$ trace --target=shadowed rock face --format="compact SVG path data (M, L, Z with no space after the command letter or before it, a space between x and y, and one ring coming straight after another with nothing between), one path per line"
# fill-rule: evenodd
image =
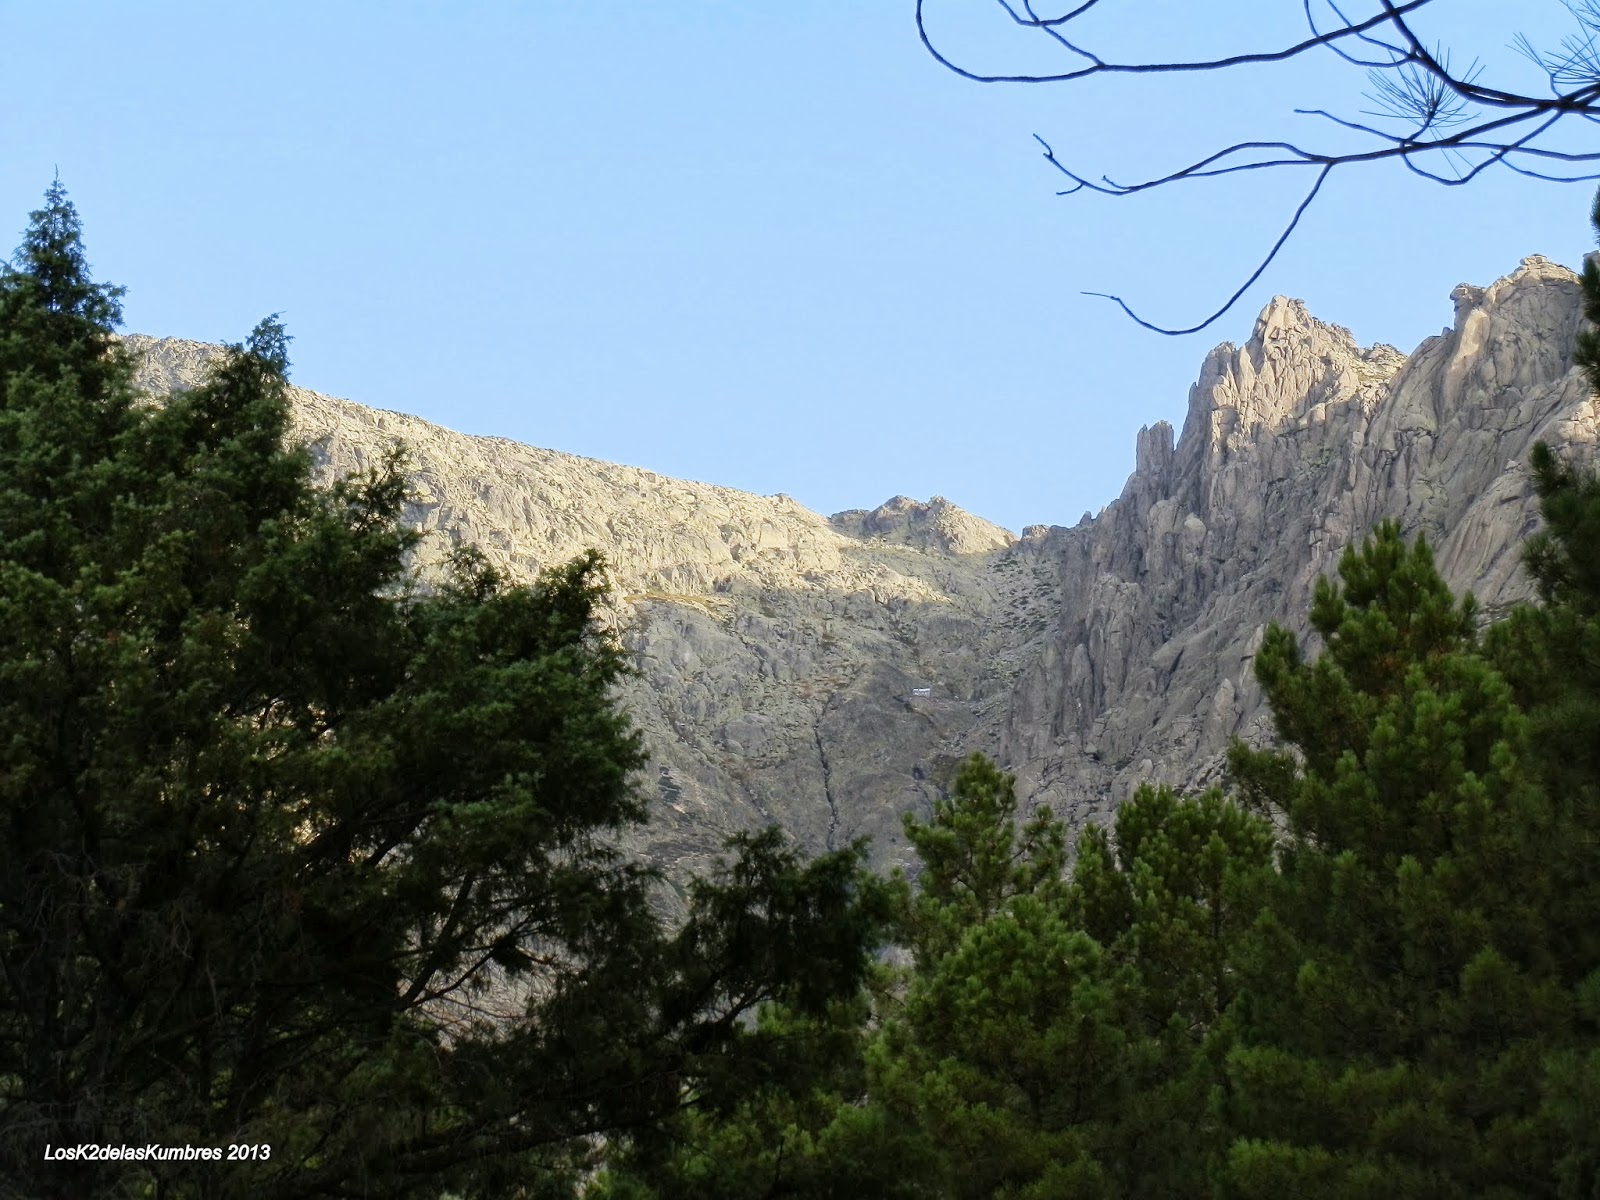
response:
M1595 451L1600 417L1569 357L1581 310L1576 276L1539 257L1487 289L1456 288L1456 326L1405 357L1390 346L1357 347L1347 330L1315 321L1298 301L1275 298L1242 348L1226 343L1206 356L1180 437L1163 421L1138 433L1136 469L1117 500L1072 528L1032 526L1019 539L937 497L925 505L905 498L824 519L783 496L762 497L495 439L463 436L413 418L295 389L295 420L328 475L366 468L396 439L410 446L415 470L410 518L431 534L421 556L433 561L458 540L476 541L496 565L523 580L594 545L609 557L615 594L609 614L640 673L621 689L653 758L640 784L657 799L657 820L631 840L673 873L704 868L728 832L779 821L812 851L871 834L880 866L906 861L899 814L927 808L965 754L982 749L1018 773L1022 794L1082 822L1102 819L1145 778L1189 786L1215 778L1229 737L1265 738L1270 731L1250 662L1267 621L1303 628L1314 578L1331 570L1344 545L1390 514L1431 540L1447 580L1475 592L1490 612L1529 593L1517 569L1519 546L1537 516L1524 464L1535 439ZM143 358L142 385L156 393L194 384L214 348L191 342L128 338Z

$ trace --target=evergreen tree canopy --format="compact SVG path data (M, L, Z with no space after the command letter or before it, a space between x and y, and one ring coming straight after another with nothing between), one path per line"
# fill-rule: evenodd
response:
M695 1098L725 1098L770 1071L785 1049L742 1018L768 1000L809 1016L858 991L884 910L881 889L862 881L856 850L801 864L773 832L739 839L722 875L695 885L687 924L671 933L652 914L653 873L614 850L617 832L646 815L628 777L641 761L639 739L612 698L624 658L594 619L603 563L593 554L514 587L467 549L431 587L409 574L402 456L323 489L311 483L309 451L288 441L286 333L272 318L227 354L202 387L153 403L133 393L130 366L113 339L119 291L89 280L76 212L56 183L0 281L0 1018L0 1196L527 1196L569 1194L603 1135L648 1127ZM247 1163L45 1162L46 1146L261 1146Z
M1529 765L1528 724L1507 682L1479 652L1471 597L1457 603L1439 578L1424 539L1407 548L1394 522L1384 522L1360 549L1349 548L1340 563L1341 585L1319 580L1311 622L1325 649L1309 664L1287 630L1270 628L1255 664L1288 750L1258 752L1235 746L1230 765L1246 797L1283 818L1288 835L1256 935L1240 954L1244 988L1227 1021L1238 1041L1228 1058L1227 1116L1236 1136L1230 1163L1231 1195L1477 1197L1554 1194L1530 1186L1549 1154L1534 1121L1542 1053L1565 1037L1569 1012L1548 921L1560 903L1541 861L1553 830L1551 811Z
M1545 526L1525 547L1525 561L1545 603L1521 608L1491 634L1490 645L1500 667L1517 686L1519 697L1536 719L1536 743L1552 751L1543 756L1556 792L1565 796L1587 795L1591 804L1600 805L1600 725L1600 477L1594 470L1560 459L1542 442L1535 445L1530 461Z
M1272 854L1269 825L1213 793L1182 803L1167 789L1144 788L1118 810L1114 830L1087 828L1070 881L1064 877L1065 827L1043 808L1017 833L1013 779L976 756L964 767L928 826L908 819L907 830L924 863L907 910L907 937L919 954L904 1002L868 1050L870 1106L880 1137L910 1135L924 1147L912 1194L963 1197L1187 1197L1204 1193L1210 1159L1221 1152L1220 1134L1206 1107L1215 1066L1208 1041L1235 988L1228 952L1250 927Z
M902 887L902 929L921 966L950 953L968 929L994 915L1014 896L1037 893L1057 897L1062 889L1066 854L1064 829L1046 807L1018 830L1015 820L1017 811L1014 780L981 754L974 754L959 767L948 794L934 801L933 819L926 823L907 813L902 824L921 864L915 893Z
M1509 682L1528 715L1531 762L1552 808L1551 827L1539 850L1543 894L1548 897L1543 924L1559 976L1571 993L1574 1023L1565 1044L1550 1057L1540 1113L1553 1148L1549 1157L1563 1197L1600 1196L1600 732L1600 526L1600 478L1592 467L1561 459L1542 443L1535 447L1531 462L1545 528L1527 544L1525 559L1544 603L1522 606L1486 634L1486 653ZM1592 260L1585 266L1584 287L1588 307L1600 313L1600 285Z

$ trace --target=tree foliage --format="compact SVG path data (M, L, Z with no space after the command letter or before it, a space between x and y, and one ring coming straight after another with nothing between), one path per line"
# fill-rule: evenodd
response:
M781 1051L744 1019L768 1000L810 1017L859 989L884 905L851 851L802 864L774 832L738 839L722 875L696 883L683 928L664 929L650 907L657 875L615 850L617 833L646 815L628 777L641 761L638 737L613 700L623 654L594 621L603 564L594 553L515 587L466 549L429 585L410 573L402 456L324 488L312 486L308 449L289 443L286 334L274 318L228 352L201 387L152 403L133 392L131 365L113 339L119 291L90 281L76 213L57 182L0 282L0 991L0 1194L39 1196L543 1195L567 1192L605 1133L650 1126L694 1096L736 1091ZM270 1156L243 1163L45 1162L45 1148L84 1145L270 1146Z
M1066 858L1065 830L1048 808L1041 809L1019 829L1014 781L983 756L975 754L960 766L948 794L934 801L932 820L925 823L908 813L904 820L905 833L920 862L915 890L901 882L901 925L904 938L923 967L952 952L968 929L989 919L1018 895L1039 894L1048 899L1058 897Z
M1311 620L1325 650L1309 664L1287 630L1271 628L1256 659L1286 750L1259 752L1235 747L1231 767L1251 800L1282 814L1289 831L1264 917L1243 966L1247 984L1229 1019L1239 1039L1229 1058L1229 1119L1236 1131L1231 1174L1240 1195L1266 1195L1288 1178L1304 1178L1308 1195L1376 1195L1379 1187L1415 1196L1515 1196L1542 1153L1528 1119L1537 1105L1541 1051L1566 1030L1567 1007L1545 918L1561 898L1551 895L1540 849L1552 830L1550 808L1529 764L1528 724L1507 682L1479 652L1471 597L1458 603L1438 576L1424 539L1407 548L1393 522L1340 561L1341 585L1319 580Z
M1221 1135L1207 1108L1216 1055L1210 1048L1213 1028L1233 996L1229 949L1249 928L1271 855L1271 828L1214 792L1185 803L1167 789L1145 787L1119 809L1113 830L1086 829L1070 879L1063 875L1065 828L1043 809L1016 835L1012 778L977 757L966 765L930 825L906 824L923 862L908 928L919 959L904 1002L869 1049L870 1095L890 1128L913 1130L924 1146L921 1195L1047 1197L1193 1196L1203 1190ZM957 846L984 847L987 853L951 854Z

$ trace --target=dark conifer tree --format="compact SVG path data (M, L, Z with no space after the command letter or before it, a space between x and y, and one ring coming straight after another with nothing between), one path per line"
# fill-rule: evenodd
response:
M603 1136L648 1128L693 1098L736 1094L783 1059L784 1045L741 1019L766 1000L812 1015L858 990L883 911L853 852L801 864L774 833L741 839L724 874L694 886L688 923L672 934L651 913L655 874L613 850L616 832L645 815L628 777L641 761L638 737L613 700L623 654L594 621L602 564L592 553L527 586L512 586L469 550L427 588L408 573L402 457L325 489L312 485L308 450L287 443L286 334L271 318L225 356L202 387L152 403L138 396L113 336L119 291L90 281L75 212L56 183L0 282L0 1188L5 1197L535 1196L569 1194ZM256 1146L246 1162L45 1161L46 1146Z
M1521 606L1486 635L1486 651L1512 685L1530 720L1530 753L1553 810L1553 828L1540 857L1549 895L1548 932L1563 982L1572 989L1574 1023L1568 1045L1552 1058L1543 1113L1563 1196L1600 1195L1600 895L1600 472L1576 450L1563 457L1541 442L1534 447L1531 464L1544 527L1526 546L1525 563L1539 590L1540 604ZM1600 254L1586 258L1581 284L1588 327L1579 332L1575 357L1593 389L1600 393L1600 337L1593 325L1600 317ZM1592 218L1600 235L1600 198L1598 194Z
M1227 1021L1238 1041L1228 1057L1225 1114L1235 1133L1226 1195L1493 1197L1549 1195L1548 1148L1536 1119L1543 1056L1567 1037L1569 1007L1549 926L1558 905L1544 861L1557 826L1530 761L1528 724L1507 681L1479 654L1472 598L1457 602L1437 574L1425 541L1407 548L1394 522L1340 560L1342 585L1320 580L1311 616L1326 649L1308 663L1290 632L1273 626L1257 656L1257 668L1287 750L1260 752L1235 747L1230 764L1246 798L1284 820L1288 834L1266 911L1239 960L1244 985Z

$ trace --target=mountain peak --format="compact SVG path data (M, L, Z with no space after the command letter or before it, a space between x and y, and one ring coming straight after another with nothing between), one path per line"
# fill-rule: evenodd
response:
M941 496L934 496L925 504L902 495L896 495L873 510L855 509L835 514L828 520L834 528L849 536L953 554L979 554L1006 548L1017 540L1010 532L965 511Z

